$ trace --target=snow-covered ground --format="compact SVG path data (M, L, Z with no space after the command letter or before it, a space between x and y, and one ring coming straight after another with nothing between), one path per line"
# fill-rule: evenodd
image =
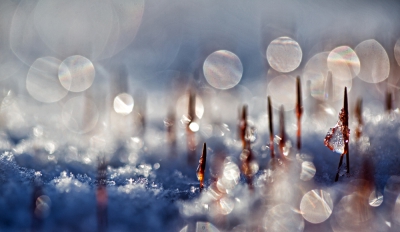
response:
M400 5L395 1L278 1L240 1L118 0L2 0L0 7L0 231L287 231L400 231L400 122L399 101L400 45L398 29ZM324 139L329 129L335 126L342 105L344 86L349 90L350 174L346 173L345 164L339 171L339 182L334 182L340 156L324 146ZM247 133L254 159L249 165L253 184L248 187L248 180L242 173L242 143L239 138L239 110L244 104L248 104ZM297 124L295 113L296 76L300 76L304 108L302 119L302 150L297 150ZM204 191L200 191L196 170L203 143L208 144ZM275 150L276 159L271 159L267 96L272 100ZM282 105L285 110L286 141L283 156L277 148L281 138L279 127L279 109ZM355 139L357 123L354 110L358 98L363 98L362 137ZM384 111L391 103L392 113ZM192 120L189 128L184 124Z

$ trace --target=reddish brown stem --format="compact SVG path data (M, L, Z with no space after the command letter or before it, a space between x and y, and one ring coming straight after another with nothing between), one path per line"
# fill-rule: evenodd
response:
M253 161L253 157L251 149L251 144L247 137L246 139L247 125L247 105L243 105L243 107L241 113L239 127L239 135L242 141L242 147L243 145L242 154L240 158L242 163L241 166L242 173L246 176L246 180L250 189L252 189L252 176L253 174L251 168L251 162Z
M335 182L337 182L339 178L340 169L342 165L344 153L340 156L340 159L337 172L335 179Z
M329 71L327 75L325 90L326 93L325 100L329 101L333 101L333 80L331 71Z
M193 165L195 164L196 156L196 151L195 153L196 147L195 134L190 128L190 124L194 122L196 118L195 110L196 106L196 96L194 92L190 90L189 94L188 113L187 117L188 115L189 123L188 121L186 128L187 134L188 154L188 163Z
M392 93L388 91L386 93L386 100L385 98L386 106L386 110L388 114L390 114L392 110Z
M203 149L202 154L200 158L198 167L196 171L197 177L200 183L199 188L200 186L200 193L203 190L204 186L204 176L206 165L206 160L207 152L206 143L203 144Z
M42 213L44 213L40 210L38 210L38 201L39 197L43 195L42 182L39 178L40 177L36 177L34 181L34 187L32 195L32 202L31 209L32 217L31 228L33 232L37 231L41 231L41 230L43 223L43 217Z
M166 119L165 118L164 124L166 128L167 134L167 140L170 146L170 155L171 157L175 157L177 156L176 149L176 118L175 111L172 109L170 109Z
M108 222L107 215L107 210L108 198L106 186L106 182L107 166L103 157L99 161L97 177L98 184L96 192L97 210L97 214L98 230L101 231L106 231L107 229L107 220Z
M347 173L351 172L350 171L349 156L349 139L348 118L349 120L348 106L347 87L345 87L344 94L344 117L343 124L345 133L344 134L345 143L343 144L345 145L344 152L346 155Z
M274 151L274 143L273 124L273 114L272 110L271 99L269 95L268 98L268 110L269 124L270 142L270 148L271 154L270 152L271 158L275 158Z
M242 146L243 150L246 149L246 143L247 143L246 139L247 121L247 105L243 105L242 111L241 112L241 116L239 124L240 138L242 142Z
M283 159L285 159L284 150L286 140L285 129L284 111L284 106L282 105L280 109L280 135L281 139L279 143L279 148L282 160Z
M135 94L134 99L135 99L135 103L134 110L137 114L136 114L139 127L137 129L139 133L139 134L142 138L145 134L146 128L146 115L147 95L145 91L141 89L138 89Z
M362 134L362 127L363 123L362 114L362 100L360 97L357 101L355 110L355 114L357 121L357 127L355 131L356 140L359 140Z
M336 181L338 180L339 176L340 169L343 161L343 156L346 155L346 159L347 173L351 172L350 171L349 156L349 137L350 133L348 120L349 120L348 106L347 87L345 87L344 92L344 102L343 107L339 115L339 119L337 125L329 131L325 138L324 143L328 148L334 151L337 151L335 147L330 144L330 141L332 138L337 132L336 130L340 130L340 134L341 132L343 137L344 148L340 158L338 169L335 180Z
M297 77L296 82L296 93L297 98L296 105L297 126L297 149L300 150L301 148L301 118L303 113L302 94L300 77Z

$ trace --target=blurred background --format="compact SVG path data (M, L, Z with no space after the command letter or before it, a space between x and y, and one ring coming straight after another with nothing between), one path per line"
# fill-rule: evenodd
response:
M386 92L390 91L394 100L398 96L399 78L400 44L395 42L400 38L399 21L399 4L395 1L300 1L200 1L149 1L137 0L77 1L42 0L29 1L5 0L1 3L0 65L2 97L9 100L2 103L3 109L14 99L23 99L33 106L57 112L72 98L89 99L101 116L113 108L113 100L121 93L128 93L119 99L124 106L144 100L149 118L161 119L188 88L193 88L201 94L212 99L233 99L233 104L214 104L217 111L235 112L239 104L259 101L249 111L258 112L266 107L258 107L268 94L272 96L274 107L283 104L287 110L293 110L293 78L300 74L302 78L304 97L309 90L314 98L321 100L339 101L342 97L343 87L349 87L351 99L361 96L373 104L383 101ZM215 51L223 51L207 64L205 59ZM329 69L332 73L332 89L327 83ZM80 132L89 132L91 127L71 129ZM69 103L70 107L89 107ZM308 90L306 84L309 79L311 85ZM211 71L206 78L207 69ZM226 50L232 57L225 55ZM218 56L227 58L218 60Z
M165 129L181 120L178 135L183 136L188 113L189 91L196 95L196 106L193 131L200 131L204 139L225 130L225 125L236 129L239 106L249 104L249 118L257 127L260 134L267 133L267 96L271 96L273 108L277 109L282 105L288 113L288 121L294 121L295 95L295 77L300 76L306 110L304 119L313 122L315 131L325 131L336 119L342 104L344 87L348 87L350 108L354 109L357 98L362 98L367 115L383 112L389 95L392 109L397 109L399 92L400 32L398 24L400 5L395 1L299 1L203 1L199 2L179 1L109 0L105 1L57 0L5 0L0 3L0 89L1 104L0 113L1 126L15 144L33 135L34 128L39 127L57 141L93 147L101 152L112 144L133 136L143 137L147 125L156 128L148 135L155 145L162 137ZM295 131L296 126L292 123L288 128Z
M134 228L144 231L176 231L199 219L212 222L225 230L241 224L259 222L267 211L290 225L304 229L303 217L307 220L306 229L313 231L333 230L328 223L318 224L329 218L334 203L338 203L348 186L339 185L318 194L330 197L322 202L318 214L327 216L318 221L300 215L292 206L298 209L300 197L307 196L302 210L317 217L308 202L317 187L333 186L337 156L318 156L329 151L323 144L323 138L330 127L334 126L343 103L343 88L348 88L352 128L356 124L352 114L357 99L362 97L364 106L363 116L367 123L365 137L361 138L360 153L377 154L376 192L369 198L382 202L382 193L389 192L389 199L380 214L387 213L388 217L368 221L378 228L391 229L390 222L400 224L396 213L400 208L399 199L391 220L392 206L399 192L392 191L400 182L394 164L384 157L394 157L400 136L397 122L382 116L386 107L399 113L400 41L400 3L396 1L265 0L261 1L215 0L192 1L170 0L1 0L0 5L0 149L0 178L5 195L0 205L4 212L0 216L0 227L20 231L35 227L36 220L46 229L62 228L66 231L94 231L106 227L101 219L96 218L96 204L105 199L95 197L96 187L104 185L108 192L110 228L116 231L130 231ZM300 180L294 171L287 176L269 169L267 96L271 97L276 119L279 106L285 106L288 137L294 142L297 129L295 117L296 76L301 80L305 110L302 120L304 127L304 154L296 154L290 143L287 148L298 170L305 170ZM200 195L193 167L186 164L187 152L199 154L202 141L208 141L210 160L219 160L224 169L206 170L206 187L226 169L228 179L234 183L219 197ZM254 174L259 196L250 199L238 166L242 149L237 136L238 108L248 103L249 140L257 160ZM359 212L346 214L336 211L334 223L362 219ZM267 210L255 207L264 199L274 199ZM226 225L215 215L229 215L232 224ZM348 210L355 207L345 201L337 209ZM193 131L196 140L193 148L187 138ZM276 176L285 176L277 181L274 188L268 186ZM241 217L254 209L255 219ZM297 190L282 196L280 188ZM361 198L369 197L373 182ZM47 195L36 194L36 188L43 190ZM361 156L354 156L358 164L362 163ZM29 195L20 190L26 188L33 193ZM203 208L209 205L211 210L204 213ZM99 157L105 158L106 164L99 162ZM264 185L272 191L265 194ZM357 191L365 186L357 183ZM263 219L266 228L271 222ZM219 204L212 209L214 200ZM31 210L31 197L35 206Z

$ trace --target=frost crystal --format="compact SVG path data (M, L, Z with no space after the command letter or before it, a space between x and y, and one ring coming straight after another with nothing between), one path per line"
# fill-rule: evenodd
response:
M331 139L327 140L327 144L328 145L324 144L333 151L337 153L342 154L344 153L344 140L343 135L337 126L334 128L330 128L329 132L328 132L326 137L328 137Z
M345 152L345 143L348 143L348 139L349 137L350 131L347 127L343 125L343 121L345 117L344 109L342 109L339 115L339 119L337 123L334 128L330 128L325 138L324 143L328 148L337 153L342 154Z

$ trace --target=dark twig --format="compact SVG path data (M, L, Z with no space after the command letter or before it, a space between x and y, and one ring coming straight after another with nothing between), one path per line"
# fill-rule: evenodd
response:
M347 173L351 172L350 171L349 156L349 131L348 126L349 128L348 121L349 117L348 108L348 102L347 91L347 87L345 87L344 94L344 117L343 124L344 128L343 128L345 132L343 136L344 136L345 144L344 142L345 147L345 151L344 152L346 155Z
M176 127L175 123L176 119L175 112L173 109L170 109L166 119L165 118L164 124L166 128L167 132L167 140L171 147L171 156L176 156L175 147L176 149Z
M329 101L333 101L333 80L331 71L329 71L327 75L326 83L325 87L326 97L325 95L325 100Z
M347 87L345 87L344 94L344 105L342 110L339 116L340 128L342 135L343 133L344 147L344 151L341 155L338 167L338 170L335 178L335 182L338 181L340 169L342 165L343 160L343 156L346 155L346 161L347 173L351 172L350 171L349 158L349 145L348 147L349 141L349 134L350 132L348 126L348 104L347 91ZM329 141L330 138L325 139Z
M274 152L274 143L273 124L273 114L272 109L270 96L268 96L268 112L269 124L270 142L271 158L273 158L275 157Z
M239 135L242 142L242 148L243 150L246 149L246 139L247 121L247 104L243 105L240 118L239 127Z
M286 140L285 129L285 120L284 111L284 107L285 106L281 105L280 110L280 135L281 139L279 143L279 147L282 160L283 159L285 158L284 153L284 149Z
M388 114L390 114L392 110L392 93L389 91L387 91L385 97L386 95L385 103L386 101L386 110Z
M362 118L362 100L360 97L357 101L355 111L355 115L357 122L357 126L355 132L356 140L359 140L362 134L363 119Z
M41 211L40 208L38 209L39 204L38 206L39 197L43 195L42 181L41 181L39 177L35 177L34 182L32 197L31 209L32 217L31 229L33 232L38 231L40 231L43 225L43 215L41 214L45 213Z
M190 124L194 122L196 117L195 111L196 107L196 97L195 92L191 90L189 93L188 113L187 117L189 121L186 126L187 135L188 151L189 149L188 159L188 163L193 165L194 163L195 165L196 155L195 151L196 147L195 135L194 133L190 128Z
M107 215L107 206L108 198L106 186L107 165L105 161L104 157L99 159L97 178L98 184L96 192L97 210L98 231L102 232L107 230L107 220L108 222Z
M300 150L301 148L301 118L303 113L302 96L301 86L300 77L297 77L296 82L296 87L297 95L296 93L297 98L296 105L297 126L297 149Z
M197 177L200 183L200 193L203 190L204 186L204 174L206 166L206 160L207 152L206 143L203 144L203 149L202 154L199 161L199 164L196 171Z
M249 139L249 135L245 134L250 132L248 131L247 116L247 105L243 105L243 107L240 115L239 132L240 139L242 140L242 147L243 147L241 156L240 157L242 163L241 166L242 173L246 176L246 179L249 187L252 188L252 178L253 174L251 164L252 161L253 163L253 155L251 149L251 143Z

